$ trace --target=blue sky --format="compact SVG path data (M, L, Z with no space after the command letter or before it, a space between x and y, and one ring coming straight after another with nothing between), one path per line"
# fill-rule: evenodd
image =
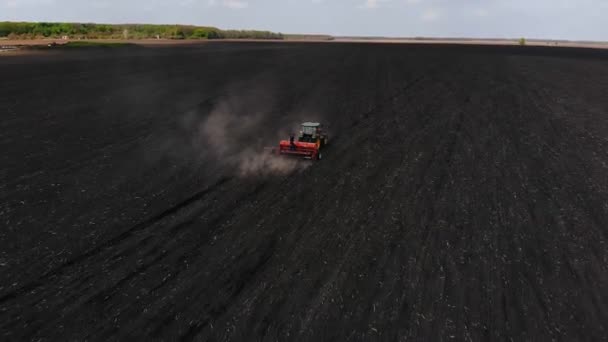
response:
M155 0L0 0L0 21L62 21L118 23L152 23L210 25L222 28L247 29L261 29L287 33L323 33L339 35L391 36L480 37L514 38L521 37L535 38L608 41L608 0L394 0Z

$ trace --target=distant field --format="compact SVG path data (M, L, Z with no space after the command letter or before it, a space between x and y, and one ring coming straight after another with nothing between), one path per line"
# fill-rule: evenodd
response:
M106 39L84 40L41 39L25 40L18 40L0 39L0 46L22 47L47 45L54 42L60 45L70 42L90 42L88 43L77 43L83 46L90 46L94 43L109 43L132 44L148 46L161 46L205 44L221 42L252 42L275 43L310 42L329 43L380 43L403 44L450 44L473 45L519 45L518 40L496 39L419 39L397 38L334 37L326 36L286 35L284 40L277 40L235 39L209 40L192 40L186 39L182 40L168 39L136 39L128 40ZM603 49L608 48L608 42L588 42L558 41L528 40L525 45L530 46L559 47L577 47Z
M161 40L153 39L129 40L101 39L91 40L72 40L50 39L17 40L3 39L5 40L0 40L0 45L9 46L28 46L47 45L51 43L56 43L60 45L66 44L70 42L75 43L79 42L98 43L125 43L145 45L153 44L154 45L176 45L197 43L199 44L209 42L208 40L182 40L160 39Z
M380 43L424 44L459 44L482 45L519 45L519 41L516 39L448 39L426 39L404 38L376 38L354 37L335 37L334 42L357 42ZM527 40L525 45L532 46L565 47L576 47L599 48L608 48L608 42L587 42L540 40Z

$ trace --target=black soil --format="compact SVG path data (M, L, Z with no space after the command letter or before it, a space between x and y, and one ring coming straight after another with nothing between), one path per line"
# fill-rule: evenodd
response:
M61 51L0 57L0 161L0 340L76 340L151 339L216 341L351 340L604 340L608 330L608 51L557 48L356 44L304 44L218 43L196 46L105 50ZM321 161L270 165L262 147L275 144L301 121L319 120L329 125L331 141Z

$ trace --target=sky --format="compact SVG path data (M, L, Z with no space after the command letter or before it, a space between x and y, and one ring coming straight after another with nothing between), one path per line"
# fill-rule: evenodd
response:
M516 38L522 37L531 38L608 41L608 0L172 0L0 0L0 21L64 21L75 22L183 24L214 26L225 29L258 29L286 33L320 33L341 36L431 37Z

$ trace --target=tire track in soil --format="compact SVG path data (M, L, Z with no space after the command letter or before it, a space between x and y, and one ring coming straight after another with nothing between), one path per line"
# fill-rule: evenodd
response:
M5 302L41 286L46 281L60 274L66 269L82 262L91 257L96 255L109 248L132 236L136 233L158 223L164 219L174 215L184 208L201 199L216 188L221 186L231 179L227 178L222 178L210 187L197 193L172 207L128 229L119 235L74 258L67 261L56 268L42 275L39 279L24 286L14 291L8 293L0 297L0 304Z

